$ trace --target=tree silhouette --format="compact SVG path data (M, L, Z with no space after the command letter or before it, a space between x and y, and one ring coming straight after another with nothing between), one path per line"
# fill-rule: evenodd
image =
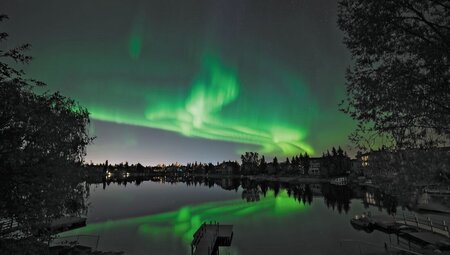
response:
M53 220L63 215L80 213L85 207L84 201L85 187L81 183L81 172L78 167L83 161L86 145L91 142L87 129L89 118L87 110L71 99L56 93L37 94L32 90L37 86L45 86L40 82L26 78L24 73L21 69L17 69L17 64L26 64L33 58L23 53L31 47L28 43L14 48L0 50L0 176L0 219L11 220L18 223L18 227L24 238L16 237L16 246L8 242L0 244L0 252L15 254L19 250L37 254L44 253L33 248L42 248L41 243L50 239L52 235L44 228ZM8 33L0 33L0 41L6 41ZM5 21L8 16L0 14L0 21ZM1 240L5 231L0 236Z
M358 127L350 138L362 149L382 143L399 149L435 146L450 139L450 6L447 0L401 0L397 1L341 0L339 4L338 26L345 32L344 42L349 49L354 60L347 73L347 97L340 109L358 121Z
M336 147L332 147L332 156L335 157L337 156L337 152L335 148Z
M304 174L307 175L309 174L310 162L310 160L309 155L305 152L304 154L300 154L299 160L302 167L304 171Z
M275 175L278 174L279 169L279 165L277 157L274 157L272 161L273 172Z
M258 170L259 162L259 154L256 152L246 152L245 154L241 155L242 164L241 167L244 174L253 174Z
M259 166L259 169L260 173L267 173L267 163L266 163L264 155L261 158Z

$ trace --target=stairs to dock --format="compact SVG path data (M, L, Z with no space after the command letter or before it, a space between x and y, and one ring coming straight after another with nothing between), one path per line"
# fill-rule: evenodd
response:
M191 255L210 255L217 254L219 246L230 246L232 241L233 235L233 225L224 225L217 222L212 222L208 224L204 222L195 233L193 236L193 240L191 243Z

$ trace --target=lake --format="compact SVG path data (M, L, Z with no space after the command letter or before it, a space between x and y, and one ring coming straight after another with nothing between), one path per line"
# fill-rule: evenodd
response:
M193 234L203 222L216 221L220 223L234 225L234 234L231 247L220 248L220 254L358 254L383 250L384 243L397 245L397 237L378 231L370 233L359 231L352 227L350 220L354 215L369 211L375 214L385 214L393 210L400 210L394 202L376 201L380 196L360 188L355 189L327 184L285 184L274 182L265 182L243 181L232 179L222 179L181 182L168 181L163 178L156 178L152 181L128 183L90 184L90 190L87 226L82 228L63 233L62 236L77 236L81 244L96 245L98 235L98 251L122 251L126 254L138 255L149 254L190 254L190 244ZM383 204L388 210L376 205Z

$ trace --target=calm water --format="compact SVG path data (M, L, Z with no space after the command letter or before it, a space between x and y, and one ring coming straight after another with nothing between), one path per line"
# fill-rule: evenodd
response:
M358 245L347 240L367 242L382 246L385 242L395 244L396 237L377 231L371 233L355 230L349 222L352 217L365 211L371 211L376 214L387 214L386 210L373 206L368 206L367 202L373 202L370 194L365 191L356 191L345 188L319 184L291 186L287 188L277 184L262 185L256 184L230 184L228 180L220 180L215 183L191 185L184 183L166 183L146 181L137 186L129 183L125 186L113 182L104 189L102 185L96 184L91 185L90 203L88 215L88 225L83 228L64 233L65 236L78 235L99 235L98 249L104 251L123 251L127 254L190 254L190 243L193 234L203 222L215 221L234 225L234 235L231 247L221 248L220 254L361 254ZM80 238L82 244L95 243L95 237L84 236ZM364 253L382 249L363 244L361 248Z

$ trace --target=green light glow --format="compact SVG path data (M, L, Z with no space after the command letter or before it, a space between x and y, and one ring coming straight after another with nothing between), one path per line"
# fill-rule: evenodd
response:
M234 142L259 146L262 153L292 155L302 152L314 153L313 148L304 141L308 131L299 125L290 123L285 119L273 112L261 113L260 109L249 107L245 100L239 100L241 85L237 71L225 64L216 54L205 54L202 60L201 72L193 79L189 95L185 98L181 96L160 93L142 94L146 101L144 112L137 112L131 113L127 110L101 106L88 106L93 118L100 120L150 127L176 132L188 137L197 137L215 140ZM303 85L298 81L293 81L299 85Z
M24 67L28 77L42 81L49 85L42 90L56 91L77 101L91 112L97 138L89 148L86 160L98 163L107 159L115 163L128 161L148 165L178 162L235 160L246 151L256 151L270 157L283 158L306 151L317 156L333 146L349 144L347 137L356 124L350 117L338 111L337 105L345 96L345 67L352 63L348 51L342 43L342 33L336 25L335 15L311 15L324 6L318 1L292 5L275 4L267 0L257 4L247 4L241 1L119 1L106 5L101 1L82 1L70 4L65 1L52 1L52 10L70 10L83 16L81 20L67 15L67 11L56 11L48 16L45 11L49 9L42 1L6 1L12 4L9 15L16 18L6 23L5 29L11 32L11 46L29 42L33 45L32 51L33 61ZM331 14L335 11L335 5L327 7Z
M67 236L83 234L91 234L122 227L134 227L139 234L144 236L159 237L163 235L175 235L182 239L186 244L191 241L193 235L203 222L216 221L224 223L232 223L245 217L249 217L262 220L266 217L279 217L295 213L302 212L308 209L308 205L299 202L294 199L289 197L286 191L281 192L275 198L273 191L269 191L266 196L257 202L248 203L242 199L208 203L192 206L185 206L176 211L125 219L89 224L85 227L63 233L61 236Z
M130 57L134 60L136 60L140 57L142 49L144 37L144 19L145 15L143 13L139 13L133 25L130 33L128 45L129 53Z

